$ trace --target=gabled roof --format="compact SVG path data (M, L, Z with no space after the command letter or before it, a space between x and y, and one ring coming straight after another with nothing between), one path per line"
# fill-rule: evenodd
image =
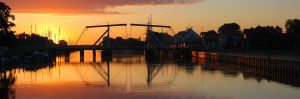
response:
M188 30L178 32L175 36L175 37L179 37L183 40L191 40L199 37L198 33L197 33L191 28L186 29Z

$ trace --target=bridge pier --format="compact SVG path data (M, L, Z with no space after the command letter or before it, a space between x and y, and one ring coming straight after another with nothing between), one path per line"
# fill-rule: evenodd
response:
M100 60L105 61L110 61L108 62L112 61L112 51L108 50L103 50L101 53L101 57L102 59Z
M65 56L65 62L70 62L70 53L66 53Z
M84 62L84 50L80 50L80 62Z
M96 50L93 50L93 62L96 62Z

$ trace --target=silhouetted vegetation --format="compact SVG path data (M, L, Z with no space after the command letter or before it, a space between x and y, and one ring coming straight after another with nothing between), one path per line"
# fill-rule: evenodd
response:
M128 49L133 48L131 49L136 48L143 48L145 44L145 42L140 39L131 38L125 39L121 37L116 37L115 39L111 38L110 37L109 45L110 43L110 47L117 48L122 48L120 49L125 48L127 49L130 48ZM103 43L103 46L107 46L108 43L107 38L106 39Z
M58 45L63 46L67 46L68 44L68 42L64 40L59 40L58 43Z
M4 46L12 48L15 47L15 37L14 33L16 33L10 29L16 25L12 22L15 20L15 16L11 14L11 8L4 3L2 2L0 2L0 46Z
M229 49L240 48L241 43L242 39L242 32L239 25L236 23L228 23L230 24L225 24L221 26L218 30L220 37L221 44L224 49Z
M17 39L16 39L18 46L19 47L23 47L21 48L28 47L47 47L56 45L53 41L48 39L47 37L43 37L37 34L31 34L31 35L24 33L17 35L16 36Z
M246 29L245 28L244 33L246 37L245 39L247 40L247 48L258 50L271 49L277 50L278 49L282 49L286 48L283 43L284 43L284 34L282 33L282 29L278 26L275 27L271 26L261 27L263 26L258 26L255 28Z
M300 38L299 40L300 36L300 20L298 19L290 19L292 20L287 20L285 26L287 30L287 32L286 32L288 35L289 44L291 45L292 49L300 49Z
M284 33L282 28L278 26L258 26L254 28L252 27L248 29L243 29L245 30L241 31L240 27L237 23L233 23L225 24L220 27L218 31L220 33L212 37L208 37L211 38L215 38L214 41L220 42L219 43L221 44L220 48L225 49L238 49L259 50L299 50L300 48L300 20L298 19L290 19L292 20L287 20L286 23L285 27L286 29L286 33ZM210 36L207 34L212 34L212 31L207 32L203 32L201 33L204 43L203 41L204 45L206 45L202 47L207 50L212 50L204 47L207 46L215 46L215 43L212 43L207 40L204 36ZM218 41L215 39L218 38Z
M12 22L15 20L15 16L11 14L11 8L4 3L2 2L0 2L0 47L3 49L10 48L8 49L26 48L39 47L39 48L43 47L47 47L56 45L53 41L48 39L47 37L43 37L37 34L28 34L24 33L17 35L15 35L15 31L13 31L10 29L16 25ZM64 44L66 43L65 41ZM60 43L62 43L61 41Z

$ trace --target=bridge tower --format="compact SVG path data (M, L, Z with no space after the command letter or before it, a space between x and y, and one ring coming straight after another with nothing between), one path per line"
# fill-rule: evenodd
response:
M185 56L189 56L191 55L191 51L187 48L184 48L182 40L180 37L172 37L164 36L164 34L155 33L152 29L155 28L160 28L164 29L165 28L171 30L175 35L175 33L171 26L163 25L153 25L152 22L152 17L150 16L148 24L130 24L130 26L134 26L147 27L146 38L146 44L145 49L146 55L149 54L149 55L153 54L168 55L180 56L181 57ZM156 36L158 35L161 35L161 37Z
M159 39L156 36L153 32L152 28L154 27L165 28L171 29L171 26L158 25L146 24L130 24L130 26L136 26L143 27L147 27L146 38L146 45L145 49L148 50L158 50L169 49L169 45L165 44Z

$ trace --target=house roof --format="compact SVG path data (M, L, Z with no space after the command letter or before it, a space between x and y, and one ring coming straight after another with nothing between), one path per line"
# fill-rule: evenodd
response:
M183 40L189 40L194 39L199 37L198 33L197 33L191 28L186 29L188 30L182 31L181 31L175 35L175 37L179 37Z

